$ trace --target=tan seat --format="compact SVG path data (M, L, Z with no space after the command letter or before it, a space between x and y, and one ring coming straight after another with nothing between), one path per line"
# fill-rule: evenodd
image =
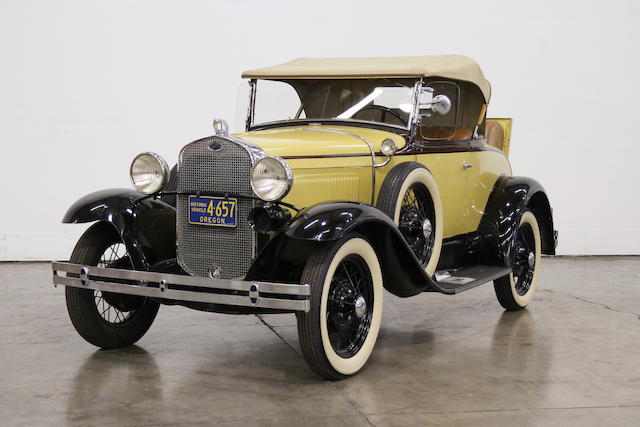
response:
M491 120L487 120L485 127L485 137L487 141L487 145L494 147L503 151L504 135L504 130L500 123L496 121Z
M459 141L468 140L472 138L473 133L473 129L438 126L422 126L419 131L418 136L427 140Z

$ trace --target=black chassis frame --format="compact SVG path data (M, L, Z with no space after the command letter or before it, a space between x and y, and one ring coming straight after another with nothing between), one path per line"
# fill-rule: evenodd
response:
M398 297L408 297L423 292L454 293L439 286L435 278L426 274L397 227L387 215L371 205L346 201L322 203L301 210L262 247L246 276L246 280L256 280L286 283L299 283L306 260L314 247L332 242L351 232L359 233L369 240L376 251L381 265L385 289ZM135 270L185 274L176 261L176 209L161 200L162 193L151 197L143 197L131 189L108 189L86 195L71 206L62 219L62 223L77 223L98 222L111 224L125 243ZM514 234L524 211L532 210L539 221L542 238L542 254L554 254L558 236L553 227L552 211L544 189L537 181L529 178L503 176L498 179L489 198L479 227L476 232L445 239L437 270L481 264L510 267L510 253ZM239 314L281 312L277 310L186 302L176 303L199 310ZM176 304L175 301L158 300L165 304Z

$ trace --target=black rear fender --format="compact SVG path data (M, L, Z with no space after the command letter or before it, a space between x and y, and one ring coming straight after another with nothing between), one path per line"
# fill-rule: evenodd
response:
M391 219L381 211L369 205L349 202L321 203L300 212L291 222L289 227L271 240L258 256L247 276L247 280L267 280L294 283L300 281L305 262L314 247L336 241L348 233L355 232L360 233L368 239L377 253L382 270L385 288L395 295L402 297L412 296L424 291L434 285L432 279L427 275L400 232Z
M505 177L500 178L496 184L489 198L479 229L485 243L486 248L480 256L482 264L501 265L510 265L509 256L513 236L518 227L523 212L528 209L534 213L539 224L542 241L542 253L554 255L557 242L553 224L552 210L545 191L541 184L531 178L521 177Z
M67 211L62 219L62 223L82 223L102 221L111 225L121 237L130 255L135 269L149 270L151 266L164 260L175 258L176 232L175 224L176 220L175 209L166 203L152 198L141 199L141 194L135 191L127 189L110 189L99 191L86 195L74 203Z

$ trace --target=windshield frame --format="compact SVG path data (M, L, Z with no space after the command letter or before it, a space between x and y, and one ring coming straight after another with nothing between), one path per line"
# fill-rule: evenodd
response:
M249 103L247 110L245 129L246 132L267 129L274 127L282 127L291 124L295 125L306 124L329 124L336 123L340 124L390 128L395 130L410 131L416 123L418 116L418 95L423 83L422 77L417 79L412 89L412 107L407 122L407 126L397 125L389 123L370 121L366 120L330 118L314 119L294 119L280 120L255 124L255 105L258 80L273 80L271 79L257 79L253 78L248 80L250 88Z

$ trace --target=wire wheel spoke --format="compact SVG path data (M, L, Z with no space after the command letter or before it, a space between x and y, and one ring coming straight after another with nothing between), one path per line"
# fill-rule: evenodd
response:
M342 266L346 275L346 277L349 282L351 288L355 293L359 293L359 289L357 287L355 283L351 277L347 268L347 267L346 263L341 263Z
M134 317L143 300L135 299L134 297L94 290L94 300L96 308L101 318L106 322L112 325L121 326L125 324ZM130 261L125 246L121 243L117 242L112 244L104 250L98 263L98 267L109 268L122 268L123 265L130 265Z
M517 230L513 249L514 253L512 258L513 272L513 277L515 284L515 289L518 294L522 296L526 294L531 286L536 266L535 257L531 264L528 257L535 256L537 250L533 230L529 224L523 223Z
M329 291L327 305L327 330L331 344L335 352L342 357L350 357L357 353L365 342L372 320L373 296L373 282L366 262L358 255L349 255L339 264L332 279ZM359 298L364 300L366 305L365 313L357 313L357 306L356 302Z
M435 232L425 233L424 229L427 219L433 227L435 216L435 211L427 189L421 183L414 183L407 191L403 197L400 214L399 228L414 253L422 265L426 266L430 258L431 252L435 242Z

